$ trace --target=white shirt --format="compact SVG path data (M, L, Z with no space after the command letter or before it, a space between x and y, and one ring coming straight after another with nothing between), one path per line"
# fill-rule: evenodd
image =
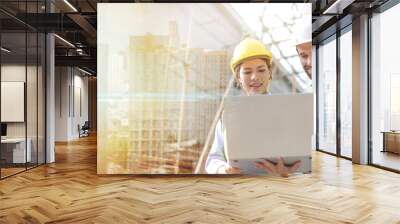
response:
M224 151L224 143L222 123L221 119L220 119L217 124L215 129L215 133L214 140L206 161L205 169L208 174L216 174L219 168L224 166L228 166Z

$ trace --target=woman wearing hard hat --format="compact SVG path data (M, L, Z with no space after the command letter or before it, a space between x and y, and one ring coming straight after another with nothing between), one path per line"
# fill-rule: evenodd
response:
M231 69L237 81L247 95L265 94L269 94L269 86L272 79L272 74L271 70L272 62L272 55L259 40L247 38L243 40L235 47L231 61ZM206 172L212 174L236 174L241 172L237 167L231 167L227 162L224 153L224 144L222 123L220 119L216 127L214 141L206 162ZM286 177L291 173L297 170L300 164L300 161L295 163L289 167L285 166L283 160L279 159L276 165L266 161L258 162L255 166L266 171L267 173L280 175Z

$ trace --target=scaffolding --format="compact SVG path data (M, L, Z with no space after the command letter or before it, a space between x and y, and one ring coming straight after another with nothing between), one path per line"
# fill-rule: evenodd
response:
M128 74L129 96L126 103L128 118L127 130L119 123L114 123L110 132L115 137L126 140L126 144L121 146L121 142L107 145L109 147L120 147L111 151L118 152L110 156L114 164L118 164L118 173L153 174L193 173L209 131L214 119L223 94L227 86L230 76L228 64L229 55L227 51L212 51L196 48L180 47L176 33L177 27L171 26L170 35L164 36L148 34L141 36L131 36L129 40L129 48L128 57L129 63ZM118 116L116 110L113 117Z

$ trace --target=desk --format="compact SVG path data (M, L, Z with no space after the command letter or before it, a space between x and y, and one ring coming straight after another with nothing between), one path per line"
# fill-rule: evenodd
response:
M7 138L5 139L1 139L2 151L1 153L2 157L7 161L5 162L14 163L20 163L31 162L31 145L32 143L30 138L27 139L28 144L27 145L27 149L25 153L25 138ZM27 161L24 160L27 158Z
M383 152L390 152L398 154L400 154L400 131L392 132L394 131L388 131L384 132L380 132L383 133Z

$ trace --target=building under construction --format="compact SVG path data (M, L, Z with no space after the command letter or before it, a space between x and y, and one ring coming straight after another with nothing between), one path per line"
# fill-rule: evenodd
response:
M195 49L180 45L173 31L169 36L157 36L149 34L142 36L131 36L129 42L129 76L128 80L129 96L127 100L128 114L128 125L118 124L107 128L112 129L110 133L117 133L120 145L122 137L125 145L114 146L111 140L108 145L114 148L111 158L114 164L118 164L118 168L125 173L192 173L197 163L218 108L223 94L231 77L228 65L229 56L227 51L212 51L201 49Z

